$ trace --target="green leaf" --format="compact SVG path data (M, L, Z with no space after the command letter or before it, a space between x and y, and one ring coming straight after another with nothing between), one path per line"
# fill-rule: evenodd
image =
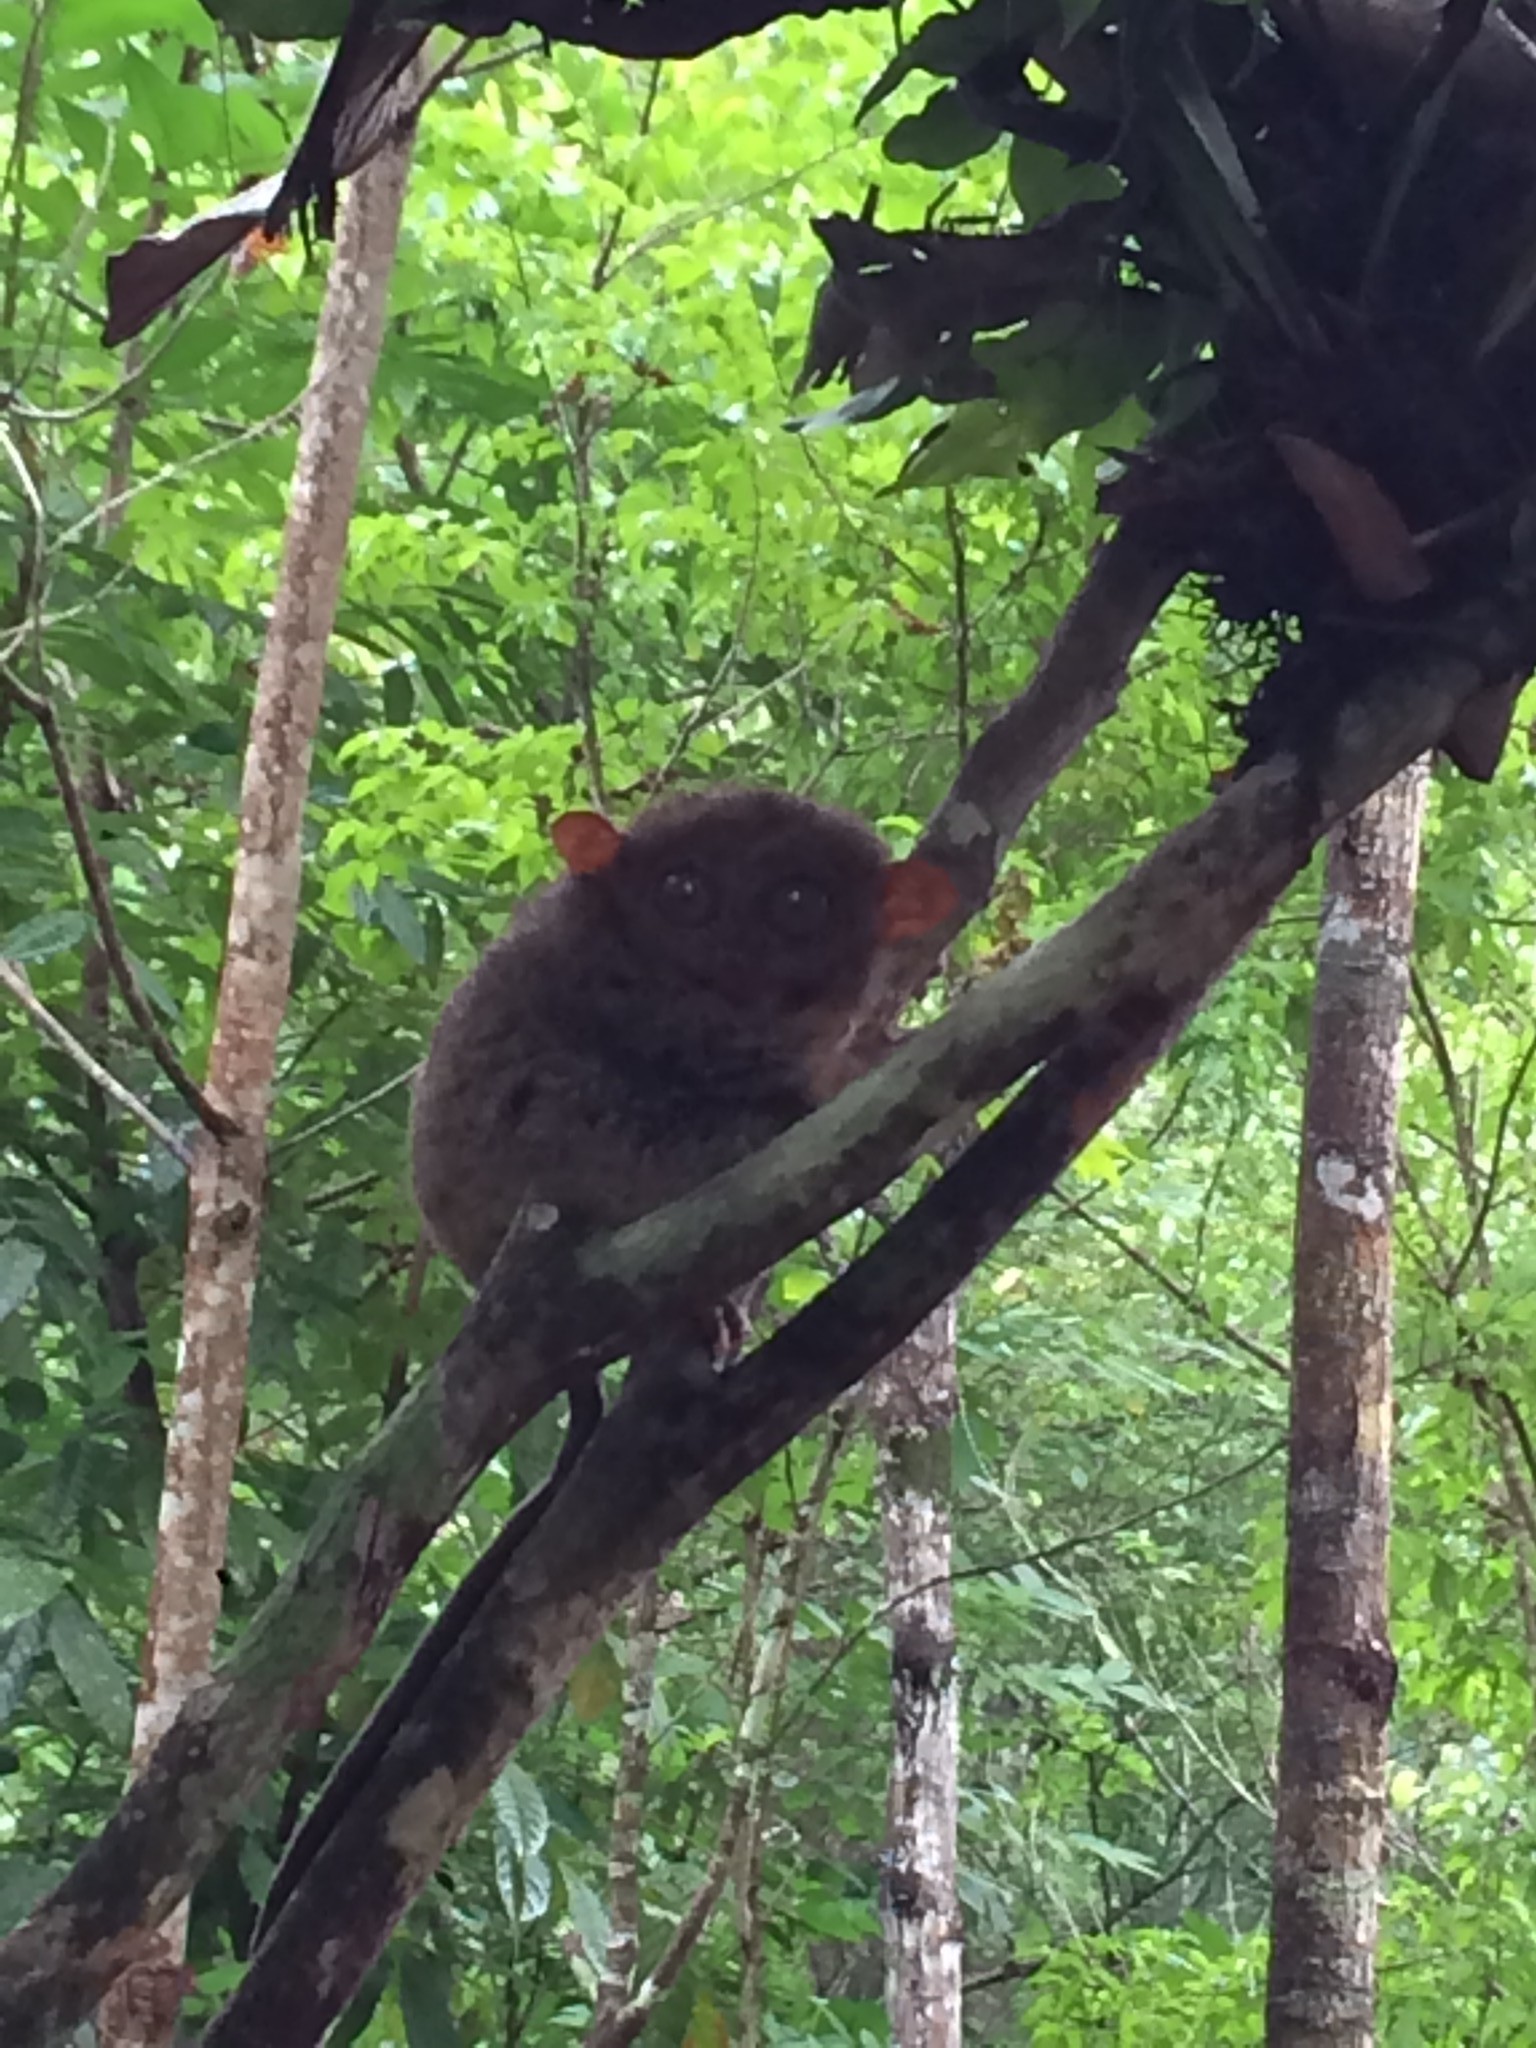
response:
M27 1299L46 1263L46 1254L42 1247L18 1238L8 1237L0 1240L0 1323L9 1316Z
M563 1864L559 1867L569 1914L587 1961L595 1971L600 1971L604 1963L610 1931L609 1917L601 1898L570 1866Z
M537 1921L548 1909L552 1893L552 1873L542 1851L551 1827L544 1797L535 1781L514 1760L506 1766L491 1787L494 1872L497 1889L513 1929Z
M0 1628L0 1724L8 1723L25 1695L43 1648L46 1635L45 1614L34 1612L7 1628Z
M427 938L421 919L413 903L388 876L382 876L373 893L375 906L379 920L416 966L424 965L427 955Z
M491 1804L496 1821L520 1856L530 1856L538 1853L547 1841L550 1827L548 1809L541 1790L533 1778L514 1761L509 1761L491 1786Z
M1157 1866L1145 1856L1088 1831L1073 1830L1065 1837L1072 1845L1106 1866L1130 1871L1143 1875L1153 1875Z
M448 1958L433 1951L410 1950L401 1957L397 1973L397 1991L409 2048L462 2048L462 2038L452 2013L453 1966Z
M1110 164L1076 164L1062 152L1020 135L1009 139L1008 186L1026 226L1034 226L1078 203L1118 198L1124 192L1124 180Z
M0 1398L11 1421L22 1428L39 1423L47 1416L49 1403L46 1389L36 1380L19 1377L7 1378L0 1390Z
M906 461L891 489L896 491L945 485L970 477L983 476L1017 479L1036 442L1027 418L1016 416L1007 404L992 400L978 400L959 406L951 417L925 437Z
M601 1719L620 1703L623 1689L623 1673L618 1659L607 1637L601 1637L580 1661L567 1682L567 1692L572 1711L580 1722L590 1723Z
M958 89L944 88L932 95L922 110L895 123L885 139L884 153L893 163L916 164L934 170L954 169L991 149L1001 131L972 114Z
M452 725L462 726L468 723L466 712L450 680L433 664L423 666L421 672L422 680L446 722Z
M925 21L875 81L861 101L856 118L860 121L914 71L958 78L1001 45L1028 42L1056 17L1056 0L979 0L968 10L936 14Z
M28 1554L0 1549L0 1629L8 1629L39 1611L58 1595L65 1583L65 1575L56 1567Z
M173 172L216 156L225 131L218 102L212 95L162 71L153 60L130 46L120 53L121 74L129 92L131 119L153 152L157 164Z
M127 956L135 978L149 1003L173 1024L181 1023L181 1011L173 993L162 977L136 954L130 950Z
M216 35L198 0L60 0L51 20L49 42L51 55L82 49L112 52L130 36L154 35L205 50L215 47Z
M403 663L392 666L383 676L383 694L385 718L390 725L407 726L413 722L415 710L415 686L409 669Z
M0 955L18 963L38 962L68 950L79 944L91 928L91 919L76 909L62 909L39 914L24 921L0 936Z
M48 1613L48 1647L64 1681L80 1707L111 1745L126 1752L132 1736L133 1716L131 1680L99 1626L75 1597L67 1594L53 1602Z

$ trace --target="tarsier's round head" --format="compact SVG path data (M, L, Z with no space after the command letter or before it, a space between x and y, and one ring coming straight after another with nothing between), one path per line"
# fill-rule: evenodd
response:
M740 1011L782 1015L856 1000L881 945L928 930L944 917L957 899L945 873L924 860L893 862L875 833L850 814L778 790L732 788L666 798L648 808L624 833L592 811L569 813L557 820L551 834L568 867L592 890L636 957L661 979L724 996Z

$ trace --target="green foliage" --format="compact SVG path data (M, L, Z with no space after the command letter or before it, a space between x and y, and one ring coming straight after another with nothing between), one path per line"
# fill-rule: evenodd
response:
M900 417L809 440L782 431L822 259L809 220L858 207L883 135L883 210L920 226L942 162L959 166L956 205L1038 221L1065 201L1108 196L1104 177L1022 141L972 154L950 90L981 36L1044 19L1047 0L994 0L921 23L893 64L884 19L806 21L662 77L564 49L447 86L423 125L308 815L304 912L273 1112L273 1175L225 1603L231 1640L292 1558L336 1470L452 1332L464 1296L441 1266L411 1295L415 1223L403 1182L407 1079L451 982L549 867L548 818L601 792L620 814L680 776L759 776L815 789L885 821L903 846L983 719L1018 689L1082 573L1103 451L1134 440L1157 365L1199 343L1191 309L1068 304L993 345L1005 396L960 409L931 440ZM962 1837L973 2039L1154 2044L1258 2039L1279 1592L1289 1231L1315 902L1301 885L1141 1097L977 1279L966 1300L955 1490L965 1743ZM280 50L252 70L191 1L65 0L45 18L44 90L0 198L0 541L10 593L40 553L46 574L0 623L5 665L57 703L141 985L195 1072L212 1025L250 685L273 581L321 275L298 248L209 294L127 365L94 338L102 262L163 205L176 220L279 161L313 91L318 53ZM1400 1657L1383 2041L1524 2040L1534 2024L1525 1761L1533 1735L1518 1429L1536 1320L1530 1086L1533 771L1518 748L1491 790L1438 786L1420 923L1421 1020L1407 1047L1395 1634ZM156 1523L161 1442L135 1388L173 1373L185 1205L179 1168L8 1007L0 1059L0 1922L20 1916L116 1801ZM605 1856L621 1728L612 1643L523 1749L341 2030L357 2043L581 2039L606 1926ZM861 1441L839 1468L773 1746L762 1997L774 2046L882 2041L878 1921L888 1669L873 1456ZM1245 695L1267 654L1181 596L1139 657L1122 716L1095 736L1031 819L994 905L953 966L964 977L1065 922L1199 804L1235 749L1218 702ZM742 1698L732 1659L750 1540L790 1529L820 1445L804 1443L757 1476L670 1566L644 1814L642 1960L652 1963L707 1869L736 1767ZM139 1097L179 1129L187 1113L103 987L90 913L40 734L12 709L0 821L0 950ZM328 1764L555 1442L546 1416L476 1486L291 1771ZM287 1772L259 1798L194 1902L199 2013L237 1978L288 1788ZM730 2039L741 1987L740 1944L722 1912L653 2021L655 2042ZM1195 98L1181 112L1229 249L1243 207ZM775 1307L807 1300L827 1277L821 1246L780 1270ZM0 31L18 58L30 21L12 8ZM13 134L20 61L0 89Z

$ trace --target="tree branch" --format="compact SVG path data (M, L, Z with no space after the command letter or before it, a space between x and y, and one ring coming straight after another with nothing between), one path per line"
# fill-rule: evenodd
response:
M207 1130L219 1137L231 1136L239 1126L211 1103L187 1071L153 1013L129 962L116 918L106 869L92 838L85 809L54 709L47 697L31 692L7 671L4 678L11 695L37 723L43 735L105 955L127 1011L164 1075Z
M528 1543L516 1553L428 1684L416 1708L298 1883L236 1994L205 2035L205 2048L310 2048L349 1999L394 1924L468 1820L510 1749L541 1715L583 1651L638 1582L711 1508L883 1356L958 1284L1134 1085L1160 1044L1170 1019L1163 1014L1132 1035L1109 1030L1057 1056L963 1157L861 1260L733 1372L628 1385ZM321 1943L327 1958L324 1973L312 1967Z
M948 1291L1134 1083L1136 1063L1227 965L1331 824L1433 742L1486 674L1508 674L1524 654L1527 593L1466 608L1453 654L1442 641L1401 651L1401 665L1358 677L1306 763L1281 754L1237 780L1071 926L998 971L874 1071L757 1155L683 1200L618 1232L576 1242L558 1232L505 1244L457 1339L338 1486L300 1559L219 1673L191 1697L123 1806L61 1884L0 1947L0 2033L9 2048L36 2048L84 2014L131 1946L136 1923L170 1912L227 1834L294 1727L316 1712L338 1673L350 1667L421 1547L495 1449L558 1391L587 1377L670 1310L729 1291L886 1184L931 1131L1049 1059L1049 1069L895 1229L750 1363L704 1395L685 1388L667 1408L694 1437L680 1463L638 1395L623 1401L510 1578L521 1586L537 1560L550 1578L507 1640L492 1745L514 1741L608 1611L677 1535L891 1345ZM483 1783L471 1748L441 1810L412 1837L411 1882L420 1882ZM410 1891L397 1843L376 1877L388 1912ZM292 1901L272 1939L303 1931ZM499 1589L480 1617L507 1619ZM614 1525L614 1502L636 1521ZM314 1874L337 1870L323 1851Z
M1142 1250L1116 1226L1096 1214L1089 1203L1056 1190L1055 1198L1060 1207L1113 1245L1132 1264L1142 1271L1195 1318L1277 1377L1289 1378L1288 1363L1226 1320L1215 1316L1199 1290L1169 1272Z
M892 949L867 1002L868 1018L859 1035L859 1064L906 1004L928 982L950 942L988 900L1003 854L1033 807L1092 731L1115 710L1126 681L1129 661L1186 567L1139 522L1127 518L1095 551L1086 575L1044 650L1030 685L987 726L963 762L957 780L928 823L915 851L946 869L958 888L954 914L921 938Z
M1483 1246L1488 1219L1497 1195L1504 1151L1513 1110L1521 1095L1536 1052L1536 1035L1532 1036L1519 1056L1497 1117L1493 1148L1483 1183L1482 1195L1471 1219L1466 1243L1448 1278L1448 1290L1452 1295L1458 1290L1472 1260Z
M186 1167L191 1167L191 1153L184 1141L157 1117L154 1112L106 1069L33 992L25 972L14 962L0 955L0 980L35 1024L108 1096L137 1120Z

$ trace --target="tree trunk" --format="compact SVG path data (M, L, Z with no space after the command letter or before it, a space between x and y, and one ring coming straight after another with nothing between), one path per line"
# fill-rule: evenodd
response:
M1364 804L1331 834L1321 916L1296 1228L1284 1664L1267 2025L1269 2048L1369 2048L1374 2039L1375 1963L1387 1731L1396 1673L1387 1633L1387 1566L1390 1506L1393 1194L1401 1049L1428 762L1420 759Z
M199 1136L191 1175L181 1344L132 1757L138 1774L190 1692L208 1676L219 1610L231 1480L243 1411L248 1335L258 1268L267 1161L265 1136L279 1030L286 1006L302 874L302 829L313 743L319 720L328 643L335 615L410 156L409 136L382 153L354 183L329 280L303 412L282 564L257 683L245 761L239 841L207 1087L209 1101L239 1127L232 1137ZM183 1986L185 1907L161 1925L103 2003L102 2038L116 2044L169 2042Z
M608 1865L609 1891L609 1938L590 2031L598 2039L630 1998L639 1958L642 1916L641 1868L646 1796L651 1754L650 1728L655 1692L655 1674L660 1635L660 1586L657 1572L645 1576L629 1618L623 1713L623 1733L614 1798Z
M887 1603L892 1619L891 1695L893 1735L883 1893L887 2007L894 2048L960 2048L963 1935L956 1879L959 1729L951 1576L952 1542L950 1499L953 1424L958 1404L955 1300L949 1299L876 1369L866 1384L866 1399L879 1447Z

